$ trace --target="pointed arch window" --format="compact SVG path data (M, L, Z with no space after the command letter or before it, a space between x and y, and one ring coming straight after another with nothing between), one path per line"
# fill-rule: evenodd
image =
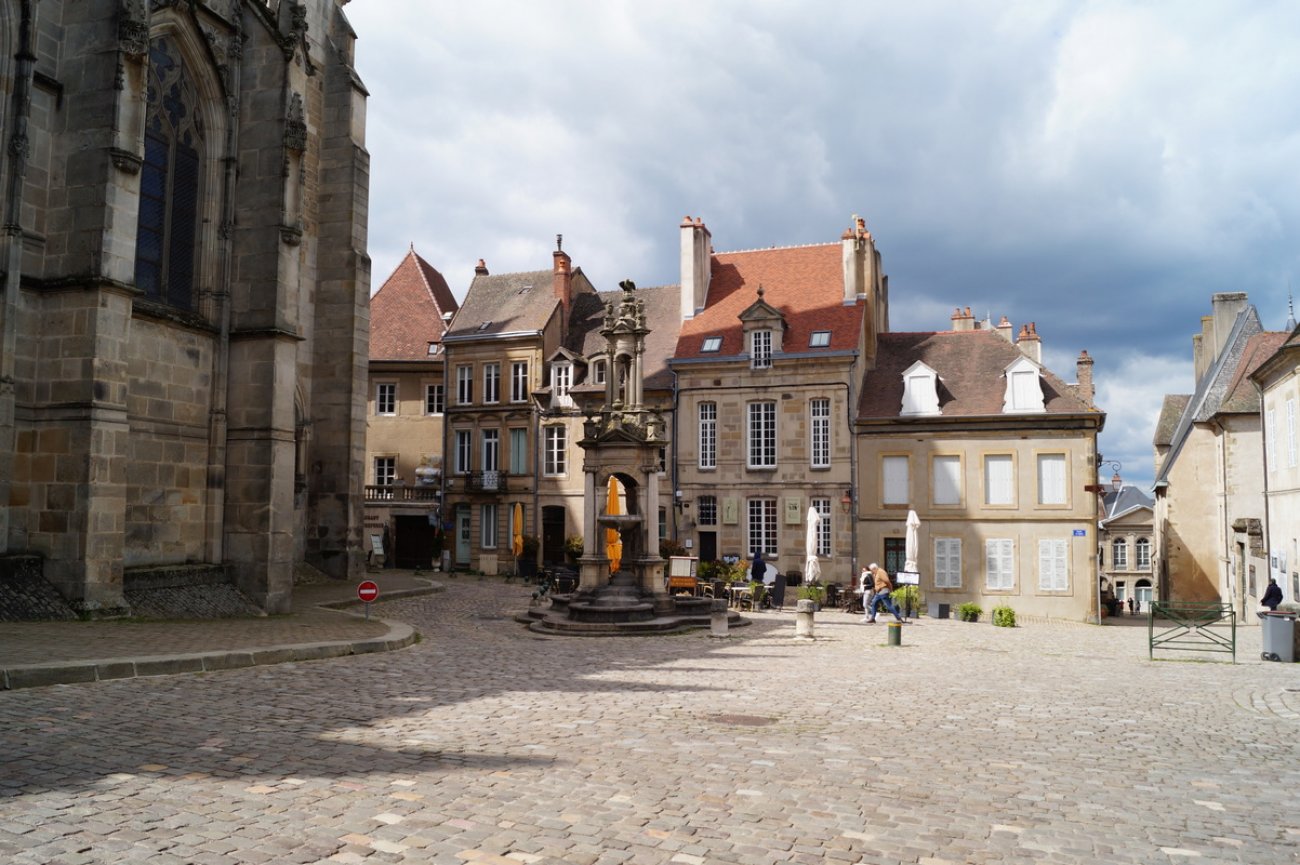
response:
M135 282L147 297L187 310L194 309L194 279L204 131L197 93L176 44L164 36L152 41L149 56L147 117L137 233Z

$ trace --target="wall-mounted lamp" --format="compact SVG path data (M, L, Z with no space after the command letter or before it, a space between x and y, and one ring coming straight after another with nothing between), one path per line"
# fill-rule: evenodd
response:
M840 505L843 512L847 515L852 511L854 501L852 488L850 488L845 490L840 500Z

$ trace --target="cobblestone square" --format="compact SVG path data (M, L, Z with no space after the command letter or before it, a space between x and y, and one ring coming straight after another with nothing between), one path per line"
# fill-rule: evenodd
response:
M7 744L0 765L0 862L31 863L594 863L1028 863L1295 862L1300 850L1300 666L1260 662L1258 628L1241 628L1237 665L1217 659L1147 660L1146 628L1035 624L1013 629L926 619L904 627L902 647L886 647L885 628L836 611L817 614L815 643L794 642L794 613L762 613L723 640L701 632L665 638L560 639L534 636L511 618L528 604L529 587L458 578L443 593L375 605L374 614L415 625L424 639L402 651L321 661L0 692L0 723Z

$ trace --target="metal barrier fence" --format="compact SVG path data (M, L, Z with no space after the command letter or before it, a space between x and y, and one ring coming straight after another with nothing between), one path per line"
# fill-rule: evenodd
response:
M1236 646L1236 621L1235 612L1230 603L1214 602L1166 602L1152 601L1148 612L1149 644L1149 658L1154 660L1155 650L1230 653L1235 664Z

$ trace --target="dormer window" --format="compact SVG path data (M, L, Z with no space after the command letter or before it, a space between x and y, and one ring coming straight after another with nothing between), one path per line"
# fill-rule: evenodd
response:
M831 331L815 331L810 334L809 347L816 348L829 347L830 343Z
M705 338L700 349L702 353L715 353L721 350L722 338L718 336L711 336Z
M572 365L568 362L556 362L552 368L552 381L553 391L556 397L562 398L568 396L572 383Z
M1003 413L1040 413L1045 411L1044 397L1042 389L1040 367L1027 357L1022 357L1011 364L1005 369L1006 385Z
M770 368L772 364L772 332L768 330L755 330L750 333L751 345L751 369L763 369Z
M937 372L921 361L917 361L903 373L904 385L904 392L900 414L905 416L928 415L936 415L941 413L937 391Z
M603 360L598 360L593 362L592 367L592 382L595 384L605 384L607 380L607 363Z

